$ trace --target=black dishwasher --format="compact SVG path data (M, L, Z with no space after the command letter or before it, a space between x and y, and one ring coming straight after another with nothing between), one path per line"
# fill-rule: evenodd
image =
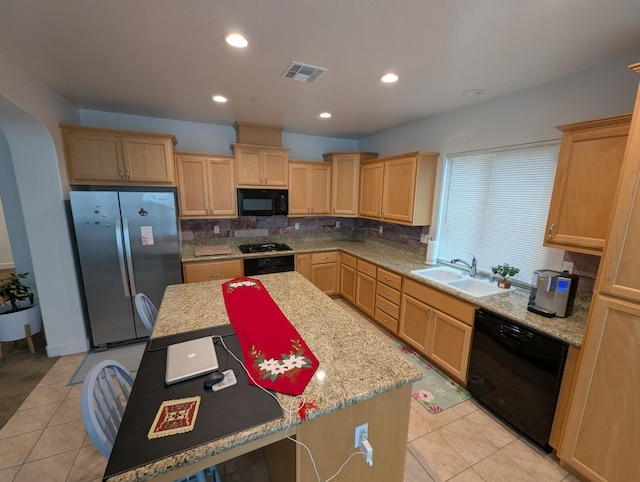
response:
M552 451L548 442L568 349L568 344L481 308L476 314L469 366L467 389L480 403L547 452Z

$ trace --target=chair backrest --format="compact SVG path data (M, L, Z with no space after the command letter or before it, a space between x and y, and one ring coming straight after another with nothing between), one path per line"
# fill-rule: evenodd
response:
M119 428L134 380L127 369L121 364L113 360L106 360L94 366L89 372L85 378L83 386L81 404L83 420L88 433L97 448L105 457L109 458L117 432Z
M142 293L135 294L135 303L136 309L144 325L147 330L149 335L151 335L155 324L158 313L156 308L151 301L146 295Z

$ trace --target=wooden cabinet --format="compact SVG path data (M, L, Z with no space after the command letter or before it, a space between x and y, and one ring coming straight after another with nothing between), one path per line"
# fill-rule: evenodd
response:
M378 266L376 278L376 301L375 306L374 319L382 326L396 335L398 331L401 295L401 288L402 278L398 275Z
M438 153L420 152L415 152L400 155L362 162L360 176L359 216L367 218L383 220L400 224L415 225L430 225L433 207Z
M143 133L65 125L61 125L69 181L70 185L159 185L170 186L175 185L173 147L176 142L174 135Z
M330 251L332 252L310 253L297 254L295 258L296 271L297 271L328 295L339 294L339 260L340 256L338 251Z
M335 217L356 217L358 213L359 178L360 166L360 162L369 159L377 158L378 153L355 151L353 152L332 152L323 154L324 161L331 163L332 168L331 201L331 215Z
M549 212L544 246L589 254L601 255L608 229L628 135L631 118L629 114L556 127L563 132L555 180Z
M183 272L185 283L230 279L244 275L244 267L242 259L234 259L232 260L185 263L183 265Z
M638 250L640 246L640 93L639 89L631 124L605 249L601 263L579 360L575 387L568 414L567 422L558 453L560 459L589 480L608 481L620 481L635 480L640 472L640 437L640 348L640 284ZM640 75L640 63L630 66Z
M438 290L409 279L404 279L400 310L400 316L398 332L400 337L419 351L428 359L462 384L466 384L467 373L475 312L475 306Z
M235 159L235 171L237 187L264 188L266 187L287 189L288 185L288 149L284 148L267 146L260 146L244 144L233 144Z
M376 265L358 258L357 260L356 279L356 298L355 303L358 308L370 317L374 318L375 308L376 280Z
M289 216L328 215L331 213L331 165L319 162L289 161Z
M338 272L339 252L334 251L332 252L313 253L311 258L312 264L312 276L311 281L326 294L331 295L339 293L338 277L339 271Z
M185 153L176 153L176 162L178 177L178 187L180 214L182 218L237 218L237 203L232 156Z
M340 256L341 261L340 266L340 274L339 278L340 282L340 295L352 304L355 304L356 294L356 278L357 258L346 253L342 252Z

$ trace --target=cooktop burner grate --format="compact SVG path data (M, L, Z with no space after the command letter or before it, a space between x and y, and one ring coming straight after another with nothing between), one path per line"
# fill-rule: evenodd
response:
M239 245L238 247L242 253L253 253L275 251L287 251L292 249L287 244L281 243L266 243L262 244L253 244Z

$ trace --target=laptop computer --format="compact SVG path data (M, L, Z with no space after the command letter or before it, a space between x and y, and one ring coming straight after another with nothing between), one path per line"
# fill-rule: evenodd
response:
M197 376L215 371L219 366L212 337L209 336L170 345L167 348L165 379L165 384L169 385L193 378Z

